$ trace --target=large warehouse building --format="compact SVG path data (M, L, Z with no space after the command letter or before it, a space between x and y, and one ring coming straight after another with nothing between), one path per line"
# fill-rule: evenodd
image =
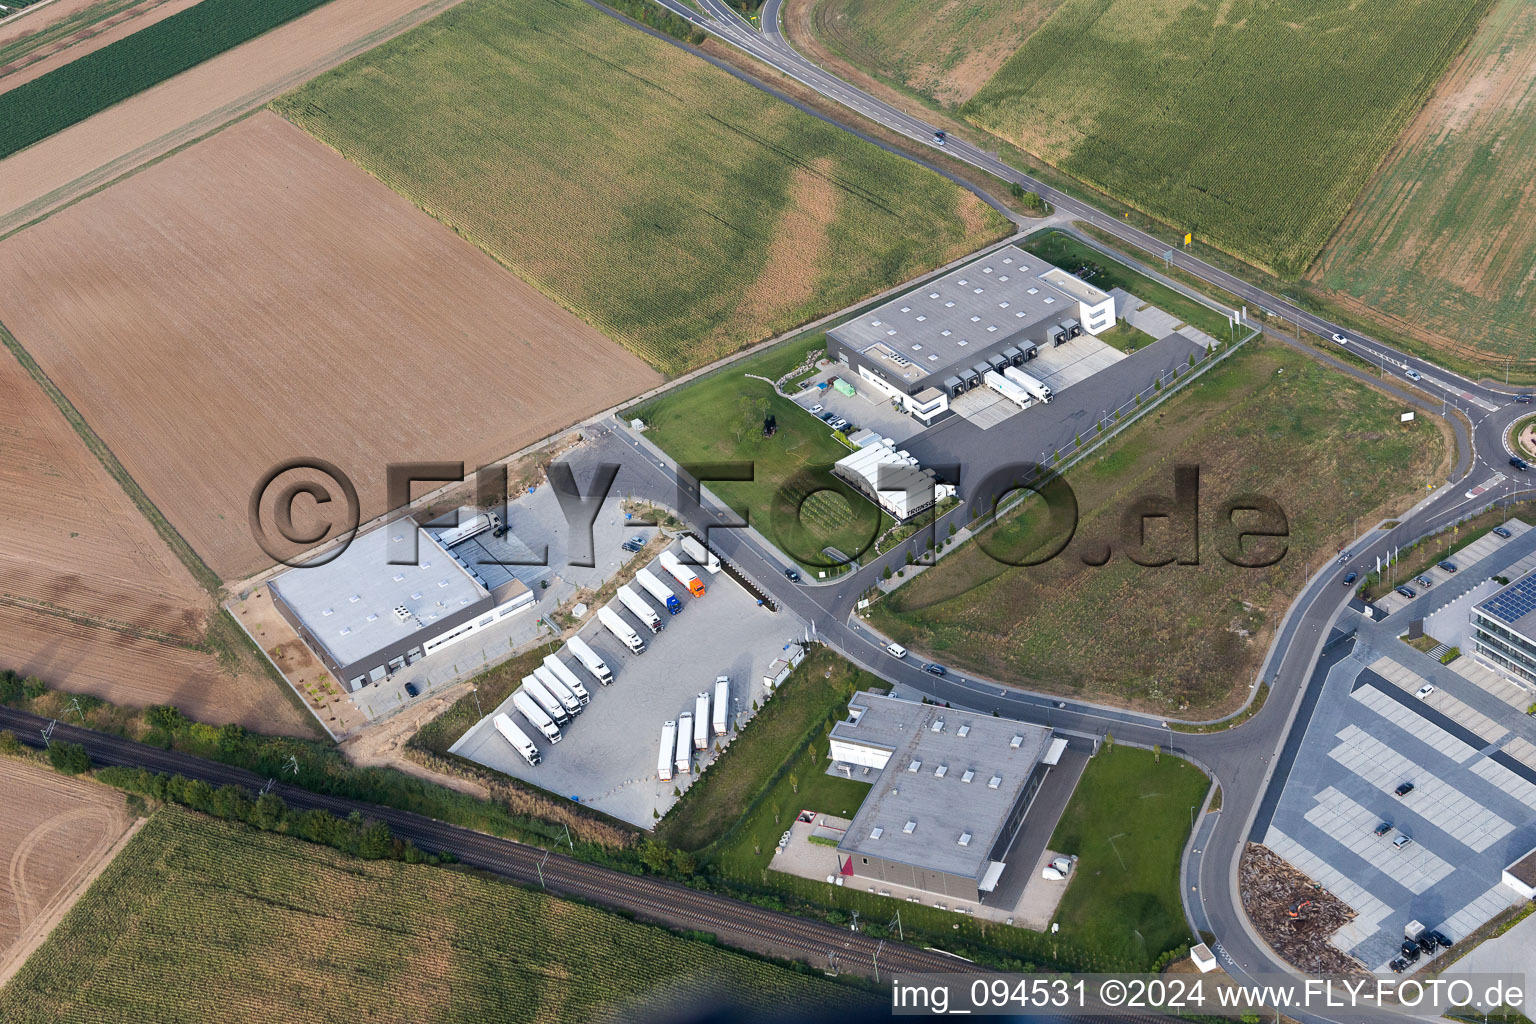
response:
M289 569L268 584L276 608L336 678L353 690L385 679L397 671L534 603L534 593L525 583L505 572L488 585L479 561L458 557L453 549L472 540L488 541L492 532L471 526L433 533L420 529L409 517L357 536L343 554L319 567ZM391 564L391 560L410 561L412 532L417 533L415 564Z
M849 719L833 726L829 751L834 762L882 770L838 846L841 872L965 900L984 900L996 887L1030 805L1046 774L1068 745L1046 728L862 691L849 704Z
M1062 344L1085 333L1097 335L1117 322L1113 296L1016 247L1008 246L933 280L829 331L828 356L846 365L920 421L929 423L948 408L949 399L982 385L985 372L1025 364L1042 346Z
M904 522L955 494L955 486L938 481L932 470L920 466L917 460L906 451L898 451L886 439L872 438L857 451L834 463L833 473L852 485L900 523Z

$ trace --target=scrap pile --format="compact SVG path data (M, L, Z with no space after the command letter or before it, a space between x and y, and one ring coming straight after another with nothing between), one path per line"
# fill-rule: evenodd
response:
M1255 927L1268 944L1290 964L1307 973L1341 973L1358 971L1359 963L1332 944L1328 939L1356 915L1351 908L1298 871L1265 846L1250 843L1241 858L1239 876L1243 905Z

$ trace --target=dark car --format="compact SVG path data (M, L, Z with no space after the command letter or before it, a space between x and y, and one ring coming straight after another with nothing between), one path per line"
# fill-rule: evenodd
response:
M1516 402L1522 404L1531 404L1533 400L1532 394L1521 394L1516 396Z
M1453 563L1449 561L1443 561L1437 564L1439 568L1448 573L1454 574L1458 571L1458 567Z
M1416 576L1416 582L1427 589L1432 586L1432 581L1425 576Z
M1381 837L1391 832L1394 827L1392 823L1388 822L1382 822L1375 828L1374 833L1376 837Z
M931 663L924 666L924 671L930 674L941 677L945 676L948 673L944 666L935 663Z
M1507 529L1501 526L1502 527L1495 527L1492 531L1495 535L1505 539L1508 539L1512 537L1512 533Z
M628 540L622 543L621 547L625 550L632 552L637 552L641 551L643 547L643 543L637 543L633 540Z
M1411 941L1405 940L1400 948L1406 960L1410 963L1414 963L1419 960L1421 953L1416 943Z
M1395 790L1395 795L1399 797L1403 797L1414 790L1415 786L1414 782L1403 782Z
M1523 459L1517 456L1511 456L1508 464L1518 471L1525 471L1529 469L1529 464Z
M1408 967L1408 963L1405 959L1397 958L1390 961L1389 966L1394 973L1402 973Z
M1436 930L1428 933L1441 948L1446 949L1452 948L1453 942L1441 932Z
M1422 934L1417 941L1418 946L1424 954L1432 956L1437 951L1438 947L1433 937L1429 933Z
M1407 586L1398 586L1395 592L1407 598L1416 598L1416 591Z
M801 580L800 574L795 570L791 568L786 568L784 572L785 577L790 581L798 584Z
M838 417L832 412L824 412L820 414L819 418L825 422L829 423Z
M413 682L407 682L404 688L407 695L414 698L419 695L420 691L416 684Z
M1342 578L1342 584L1347 587L1353 585L1358 578L1358 573L1351 571Z

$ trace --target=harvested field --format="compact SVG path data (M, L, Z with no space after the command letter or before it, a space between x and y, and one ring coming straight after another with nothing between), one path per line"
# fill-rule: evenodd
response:
M270 562L251 537L245 509L252 490L269 467L296 456L316 456L334 463L355 480L365 519L384 511L385 464L392 460L492 461L660 381L658 375L382 185L274 114L260 113L0 243L0 276L8 282L0 316L178 530L220 577L242 576Z
M1239 864L1239 884L1244 910L1265 942L1295 968L1310 974L1359 972L1362 965L1329 942L1330 936L1356 916L1355 911L1337 897L1319 886L1262 844L1248 843ZM1309 906L1296 908L1302 901L1311 901ZM1288 916L1294 907L1299 917Z
M1497 376L1509 359L1528 376L1536 367L1531 326L1536 311L1536 125L1536 7L1526 0L1498 0L1422 111L1403 134L1381 170L1330 243L1309 277L1329 291L1328 299L1364 318L1385 322L1395 330L1439 348Z
M200 1L193 0L103 0L55 29L41 31L10 46L0 45L0 94L74 60L164 19Z
M273 106L665 373L677 374L843 306L971 251L1007 231L1007 223L972 193L775 99L698 59L587 7L526 0L471 0L281 99Z
M33 927L41 928L100 865L103 858L132 822L120 792L89 780L69 778L39 764L8 758L0 763L0 806L6 810L0 817L0 862L8 867L0 877L0 972L4 971L20 939L37 940Z
M325 70L432 16L459 0L333 0L317 10L204 63L0 162L0 235L106 183L153 158L192 141Z

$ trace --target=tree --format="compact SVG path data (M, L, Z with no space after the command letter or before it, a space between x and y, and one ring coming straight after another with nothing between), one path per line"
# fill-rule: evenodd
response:
M691 876L696 873L698 866L696 857L687 851L677 850L672 855L672 866L677 873L686 876Z
M798 776L792 773L787 777L794 794L798 794Z
M48 750L49 761L53 768L66 775L78 775L90 769L90 757L85 747L79 744L61 740L50 743Z
M1161 749L1159 744L1154 744L1152 751L1154 755L1154 763L1160 763L1160 757Z
M1194 353L1190 353L1188 359L1188 363L1189 367L1193 368L1196 363L1196 358Z
M1112 750L1114 742L1114 739L1112 731L1106 731L1103 743L1107 751Z
M648 839L641 843L639 851L639 857L642 864L653 873L664 873L672 862L672 851L664 845L654 840Z

